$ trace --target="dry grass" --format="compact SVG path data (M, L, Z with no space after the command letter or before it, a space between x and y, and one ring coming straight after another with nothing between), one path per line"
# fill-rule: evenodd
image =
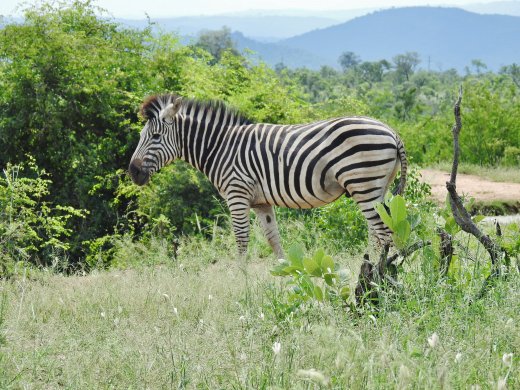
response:
M425 266L417 261L418 269L408 270L404 283L407 290L387 297L379 314L366 313L358 316L327 304L309 304L292 315L282 315L283 287L268 271L275 261L271 258L253 258L246 263L223 257L215 264L200 259L201 255L221 250L208 244L195 254L185 248L178 263L163 259L168 265L150 266L122 271L96 272L86 276L65 276L39 272L0 282L0 297L4 309L0 327L0 388L7 388L252 388L335 388L339 389L426 388L468 388L476 383L485 388L496 388L498 381L506 377L509 389L520 386L517 355L520 351L520 313L518 309L520 278L514 273L507 281L500 281L485 299L471 306L467 304L463 290L441 281L430 281L421 270ZM359 264L346 254L335 257L353 276ZM440 341L432 349L426 340L435 332ZM512 365L508 367L502 360L504 353L514 353ZM281 351L277 356L272 349L275 342L281 343Z

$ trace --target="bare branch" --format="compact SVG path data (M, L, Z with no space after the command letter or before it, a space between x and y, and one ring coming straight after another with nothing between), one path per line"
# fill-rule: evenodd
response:
M443 277L447 275L451 261L453 257L453 241L452 236L442 229L439 229L438 233L441 239L440 246L440 257L441 261L440 272Z
M477 238L486 249L490 255L494 269L493 273L498 272L496 265L501 253L500 247L488 236L481 232L472 220L470 215L464 206L461 199L456 190L456 180L459 161L460 148L459 145L459 136L462 126L460 111L460 106L462 99L462 87L460 87L457 101L454 108L455 123L452 129L454 150L454 154L450 181L445 183L450 196L450 204L456 223L466 232L471 234Z

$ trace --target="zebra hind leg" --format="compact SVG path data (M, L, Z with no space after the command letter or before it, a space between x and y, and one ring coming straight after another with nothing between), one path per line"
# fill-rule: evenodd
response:
M270 205L254 206L254 210L257 215L261 225L264 233L268 241L274 252L278 258L284 258L285 255L280 243L280 238L276 220L273 208L274 207Z
M374 207L376 203L384 201L384 195L366 197L366 195L359 195L354 192L353 198L358 204L367 221L370 231L380 246L388 245L392 243L392 232L384 223L377 212Z

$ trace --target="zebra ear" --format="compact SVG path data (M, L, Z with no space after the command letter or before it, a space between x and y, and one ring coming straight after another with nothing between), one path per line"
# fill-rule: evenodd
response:
M162 110L161 111L159 115L159 119L162 120L166 118L173 118L178 112L181 106L181 99L179 98L174 101L170 103Z

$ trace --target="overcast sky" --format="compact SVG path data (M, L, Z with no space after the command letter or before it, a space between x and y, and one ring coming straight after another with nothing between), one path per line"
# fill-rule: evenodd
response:
M446 0L442 1L430 0L393 0L389 1L375 0L279 0L151 0L147 1L139 0L94 0L93 3L109 11L114 17L133 18L142 18L147 14L152 17L163 17L226 13L250 10L277 10L282 9L305 10L320 10L372 8L382 8L418 5L461 5L479 2L488 3L492 1L480 0ZM30 2L17 0L0 0L0 15L18 15L17 9Z

